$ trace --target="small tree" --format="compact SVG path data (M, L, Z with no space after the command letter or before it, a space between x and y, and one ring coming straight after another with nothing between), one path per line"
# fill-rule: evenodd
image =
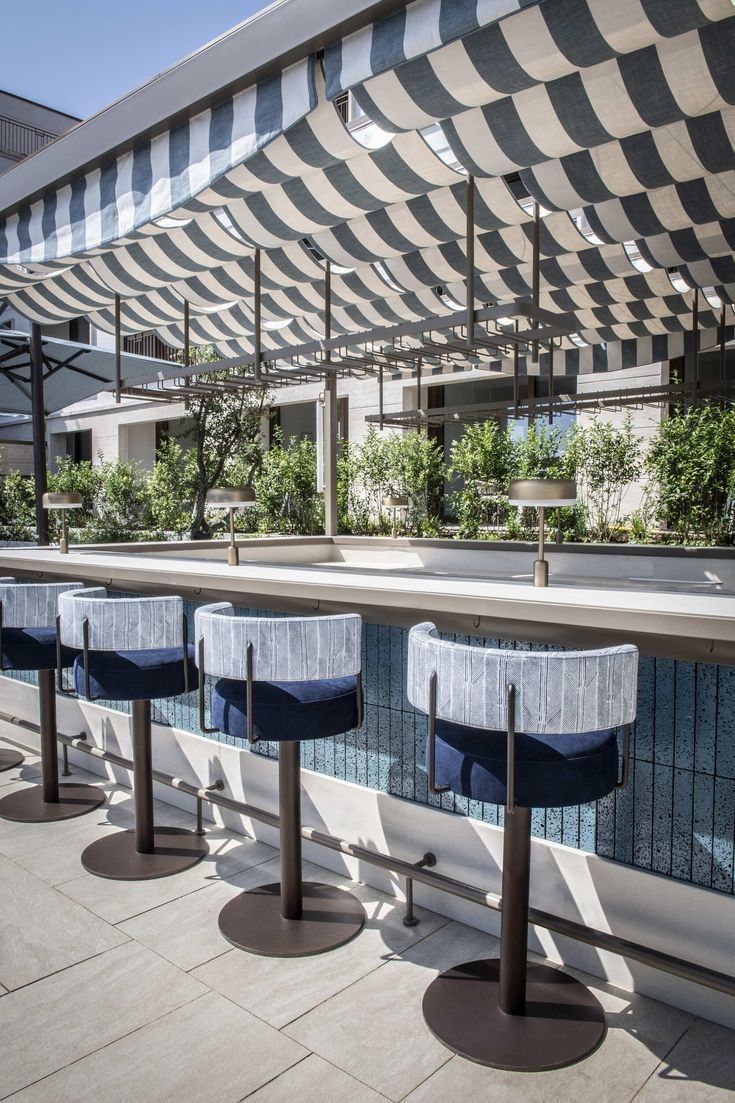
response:
M735 490L735 409L731 406L723 408L712 403L696 407L680 407L661 423L653 440L646 459L646 466L653 479L652 496L658 521L671 530L680 543L700 542L732 544L735 538L735 521L733 515L733 494Z
M569 437L557 428L537 420L530 424L526 436L517 443L515 478L572 478L576 475L574 450L568 447ZM580 507L550 509L546 511L546 524L553 529L559 527L569 536L578 537L583 526L583 512ZM535 532L537 514L535 510L523 508L509 513L509 532L510 536L527 537Z
M36 540L35 504L35 485L33 477L22 476L17 470L10 472L0 480L0 530L3 539L16 540Z
M444 472L443 454L437 443L421 431L391 433L385 440L385 491L390 496L405 497L409 500L405 518L405 529L409 535L437 536L441 528L439 508L443 486Z
M215 389L187 399L187 415L181 432L193 441L193 494L190 529L191 539L206 538L211 535L211 528L207 518L206 495L210 489L222 484L229 464L238 459L246 463L250 482L261 461L259 440L262 417L267 408L268 398L267 386L242 387L236 390ZM192 362L202 364L215 362L218 358L216 353L209 345L193 349ZM227 373L214 373L199 374L197 382L215 384L227 381Z
M188 530L194 498L194 457L190 451L184 451L177 441L171 439L164 442L158 451L156 461L147 483L148 509L153 528L181 534Z
M583 426L575 426L569 445L569 460L574 462L581 504L585 512L588 535L595 541L609 541L613 534L613 528L621 522L622 501L625 491L639 478L642 468L641 445L633 430L631 417L629 413L622 426L618 428L608 421L595 418Z
M493 420L467 426L461 438L452 444L449 476L463 480L463 486L452 495L455 510L459 523L459 536L465 538L476 538L482 525L488 523L489 502L494 505L498 521L506 509L508 484L511 478L517 449L509 430Z

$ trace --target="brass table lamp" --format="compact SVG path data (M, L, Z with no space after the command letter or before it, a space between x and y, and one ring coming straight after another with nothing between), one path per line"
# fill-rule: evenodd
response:
M572 506L577 502L577 488L574 480L553 478L537 478L535 479L517 479L510 482L508 494L509 504L515 506L537 508L539 513L538 557L533 565L533 584L537 587L544 587L548 585L548 563L544 557L544 522L545 508Z
M47 492L43 494L42 503L43 508L49 510L59 510L61 514L61 536L59 546L59 552L66 555L69 551L66 523L66 511L70 509L80 509L83 505L83 499L81 494L77 492Z
M207 503L210 507L228 509L229 516L230 543L228 549L228 566L239 566L239 551L236 543L234 521L235 510L252 507L255 503L255 493L252 487L248 486L226 487L210 489L207 494Z

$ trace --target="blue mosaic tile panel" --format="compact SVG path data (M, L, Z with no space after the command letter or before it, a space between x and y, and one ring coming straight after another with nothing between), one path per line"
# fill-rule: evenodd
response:
M629 785L594 804L574 808L534 810L531 827L537 836L732 895L735 891L735 668L644 657L640 664L637 721L632 735ZM413 710L405 695L408 630L369 623L364 628L363 647L364 723L358 732L302 744L303 767L411 800L502 826L504 809L448 794L429 794L424 766L427 719ZM198 709L196 693L183 697L153 702L153 720L198 733ZM448 638L481 646L530 647L525 643L454 635ZM259 744L252 752L277 757L277 745ZM104 702L121 711L130 711L126 702ZM238 741L224 735L212 735L214 739L235 745ZM248 609L252 616L283 615ZM187 608L193 638L193 604ZM17 674L22 681L34 681L34 675Z

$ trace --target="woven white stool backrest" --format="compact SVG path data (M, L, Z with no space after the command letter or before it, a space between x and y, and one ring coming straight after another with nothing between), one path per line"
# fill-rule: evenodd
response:
M207 675L246 681L248 644L252 644L254 681L304 681L342 677L359 673L361 669L361 617L355 614L314 617L259 618L235 616L231 603L218 603L197 609L195 615L195 641L203 640L203 666Z
M30 628L53 627L56 621L58 601L61 595L67 592L79 590L82 584L77 582L51 584L31 583L19 583L12 579L0 579L0 603L2 607L2 625L6 628Z
M407 690L409 701L422 712L429 713L431 674L437 674L436 717L453 723L485 730L507 730L508 685L514 685L516 693L515 730L528 734L573 734L603 730L633 723L636 713L638 649L632 644L597 650L553 652L504 650L463 645L440 639L434 624L426 622L413 627L409 636Z
M183 616L183 601L179 596L110 598L103 588L79 589L59 598L60 638L64 645L80 649L84 646L84 621L88 621L88 646L90 650L107 651L148 650L181 647L184 641Z

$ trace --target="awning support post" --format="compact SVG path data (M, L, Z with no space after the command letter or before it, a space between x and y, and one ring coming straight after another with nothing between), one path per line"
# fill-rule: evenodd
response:
M336 536L338 529L337 502L337 450L338 414L337 375L333 372L326 372L324 384L324 429L323 433L324 461L324 496L325 536ZM331 363L331 353L328 346L331 336L331 264L328 258L325 262L325 293L324 298L325 310L325 363Z
M121 302L119 294L115 294L114 307L114 322L115 332L114 336L115 344L114 354L115 358L115 401L118 405L121 401L122 372L121 367Z
M553 339L549 341L549 375L548 382L549 394L548 417L548 424L550 427L553 423L554 380L554 342Z
M254 360L254 379L259 382L261 378L261 360L262 356L261 345L261 249L256 247L254 257L254 338L253 342Z
M534 201L533 209L532 269L532 302L535 312L538 308L539 304L540 274L540 223L539 204ZM539 358L539 340L533 340L531 350L531 362L537 365ZM539 326L535 316L532 322L534 327Z
M43 508L43 496L47 488L47 466L46 449L42 336L40 325L32 322L30 336L31 390L32 412L33 448L35 495L35 510L38 546L45 546L49 544L48 512Z
M184 313L183 318L184 340L184 366L189 367L191 362L190 357L190 321L189 304L187 300L184 300Z
M474 178L471 174L467 176L466 193L466 259L467 265L466 276L467 344L468 350L472 350L474 343L475 311L475 191Z
M384 366L381 364L378 371L378 389L379 411L379 428L382 433L384 426Z

